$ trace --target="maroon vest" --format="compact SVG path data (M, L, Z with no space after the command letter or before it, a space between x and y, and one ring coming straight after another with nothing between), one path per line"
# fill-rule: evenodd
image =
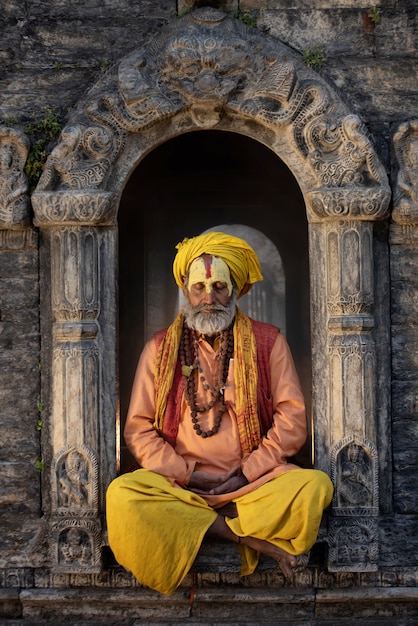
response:
M272 325L257 321L251 319L252 326L256 342L258 377L257 399L258 407L258 415L261 436L265 435L272 424L273 414L269 359L272 348L278 334L279 329ZM175 447L180 418L181 402L184 389L184 381L181 370L180 360L177 359L172 386L168 395L162 435L166 441ZM153 335L158 348L168 329L164 329Z

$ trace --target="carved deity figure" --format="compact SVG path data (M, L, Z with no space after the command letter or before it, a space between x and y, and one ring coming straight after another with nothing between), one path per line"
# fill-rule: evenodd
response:
M343 457L341 461L341 466L339 483L338 488L339 506L358 507L372 506L372 490L371 469L369 460L363 448L356 443L352 443L342 451Z
M360 526L355 526L341 529L338 535L337 547L339 565L345 565L364 564L370 562L369 549L369 543L370 541L369 534L366 529Z
M29 207L27 178L24 173L24 169L29 147L29 140L19 132L9 128L2 128L0 131L0 226L14 226L20 224L26 224L29 218L28 205Z
M59 543L60 560L68 564L88 565L91 561L92 555L91 543L87 533L79 528L73 527L68 530L66 534L64 532Z
M64 466L62 467L59 479L60 493L60 505L67 507L81 507L88 503L88 493L87 486L89 483L89 475L87 463L85 457L75 449L67 455Z

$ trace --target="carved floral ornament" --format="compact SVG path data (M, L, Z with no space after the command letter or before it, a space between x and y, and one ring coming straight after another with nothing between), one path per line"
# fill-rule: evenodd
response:
M124 153L131 134L143 133L163 122L181 121L181 130L210 129L229 120L240 120L244 127L249 119L269 130L292 155L308 208L308 217L312 222L327 219L350 219L373 220L386 218L390 195L386 174L378 159L364 125L357 116L351 115L339 98L318 74L304 65L300 56L278 41L246 26L240 21L216 9L202 8L168 24L160 35L122 60L88 95L63 132L61 141L50 157L33 198L37 225L69 222L84 223L116 223L116 198L120 190L112 172L118 163L135 158ZM133 161L125 164L123 171L129 171L137 164ZM105 194L112 209L105 208Z

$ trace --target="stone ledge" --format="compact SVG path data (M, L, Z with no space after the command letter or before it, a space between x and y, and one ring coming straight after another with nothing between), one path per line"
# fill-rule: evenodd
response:
M379 588L332 590L318 590L313 588L297 589L252 589L225 587L221 589L197 589L191 603L189 590L179 590L169 597L143 588L124 590L81 588L45 589L31 589L20 592L22 624L34 624L42 621L56 624L60 621L85 620L91 623L117 624L170 623L220 624L227 623L259 624L264 623L314 625L338 618L338 623L345 619L374 620L390 619L392 626L397 623L393 619L402 616L405 624L417 622L418 612L418 588ZM4 590L5 604L15 611L18 605L18 592L14 590ZM3 613L4 617L15 618L20 616L16 613Z
M106 615L106 619L137 619L189 621L191 616L196 619L224 620L240 614L241 620L257 619L313 617L315 590L289 590L229 589L197 589L191 603L189 590L177 591L171 596L165 596L149 590L140 588L136 590L104 590L77 588L67 589L34 589L22 591L20 595L24 620L49 620L79 617L93 619Z
M21 616L21 607L19 595L19 591L16 589L0 589L0 618L4 617L8 617L17 618Z
M318 590L316 594L316 618L345 617L350 615L354 618L387 617L401 616L415 618L418 622L418 588L412 587L405 587L387 588L378 587L374 588Z

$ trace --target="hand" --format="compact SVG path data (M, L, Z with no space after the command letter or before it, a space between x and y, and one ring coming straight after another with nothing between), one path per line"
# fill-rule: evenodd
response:
M191 476L188 486L190 490L196 493L206 495L214 495L231 492L236 490L248 483L239 466L222 475L214 475L201 471L194 471Z

